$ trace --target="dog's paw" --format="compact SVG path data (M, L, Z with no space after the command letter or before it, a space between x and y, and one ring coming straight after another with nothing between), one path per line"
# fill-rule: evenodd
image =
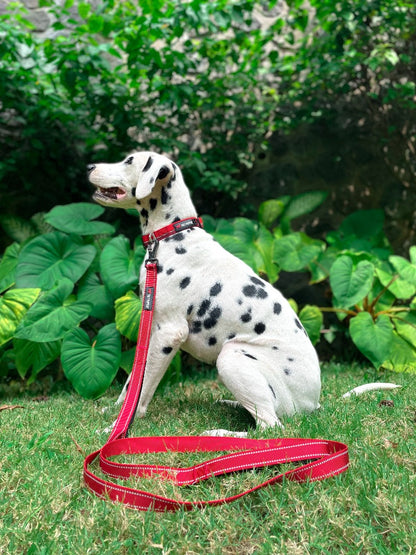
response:
M223 429L216 429L212 430L208 430L202 433L203 436L224 437L237 437L246 438L247 436L247 432L243 432L231 431Z

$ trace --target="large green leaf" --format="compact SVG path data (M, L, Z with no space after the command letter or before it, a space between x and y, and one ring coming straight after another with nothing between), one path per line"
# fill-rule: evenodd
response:
M412 283L401 277L396 277L390 269L386 262L382 267L376 269L376 274L383 286L388 288L388 291L392 293L397 299L409 299L415 295L416 291L416 286ZM394 276L396 278L393 280Z
M326 191L309 191L292 197L289 202L283 216L284 219L289 221L300 216L310 213L323 203L328 194Z
M395 332L390 347L390 352L383 363L383 367L394 372L410 372L416 374L416 348L414 347L400 335Z
M384 363L391 353L391 345L394 338L394 329L390 319L387 315L381 315L374 322L370 313L366 312L361 312L350 321L350 328L351 338L360 351L368 358L377 369Z
M106 286L102 284L98 275L92 271L88 271L86 275L80 281L78 289L78 300L90 303L92 307L90 314L94 317L103 320L111 320L114 316L114 300L110 292Z
M10 287L14 284L15 280L15 270L17 265L19 250L20 252L20 245L17 243L12 243L5 251L0 263L0 292L2 292Z
M74 203L66 205L56 206L49 212L45 216L45 220L55 228L66 233L73 233L82 235L112 234L116 230L113 226L105 222L91 221L102 215L105 209L101 205L90 203Z
M412 311L412 312L402 315L398 314L396 318L394 318L394 322L397 333L400 337L406 341L411 345L413 349L416 349L416 312Z
M35 301L40 293L40 289L14 289L8 291L2 296L0 298L0 346L4 344L12 338L19 323L29 308Z
M323 316L321 310L316 306L309 305L305 305L298 315L300 319L302 324L307 332L312 343L315 344L319 341L321 329L323 324Z
M32 368L31 376L28 383L31 383L36 377L38 373L59 356L61 348L61 340L50 342L38 343L21 339L14 339L13 343L15 354L15 363L20 376L25 377L29 369Z
M119 368L121 353L121 339L114 322L100 329L93 342L86 332L80 328L76 328L70 331L65 335L62 346L61 361L65 375L79 394L88 399L95 399L104 393L113 380Z
M60 232L53 232L35 238L26 245L21 251L16 272L16 283L18 287L40 287L44 289L50 289L60 278L67 278L74 283L85 273L95 257L96 249L91 245L83 245L81 240L75 236L70 237Z
M286 205L282 200L278 199L273 199L271 200L267 200L260 204L258 213L259 221L268 228L273 224L282 213Z
M137 341L139 325L141 313L141 300L133 291L129 291L122 297L116 300L115 303L116 314L115 319L116 325L121 334L127 337L132 341Z
M324 248L324 242L312 239L305 234L300 232L295 232L275 240L273 252L273 259L283 270L291 272L304 270L317 258Z
M66 332L76 326L89 315L91 308L91 304L84 302L74 302L74 300L70 295L74 286L70 280L65 279L60 281L56 287L45 293L28 311L16 330L15 335L16 338L25 339L36 342L46 342L55 341L62 338Z
M400 276L400 278L412 285L416 288L416 264L410 262L404 258L400 256L393 255L389 257L389 261Z
M131 250L128 239L121 235L111 240L105 247L102 252L100 258L100 266L102 279L115 298L122 296L130 289L138 284L140 266L143 259L144 251L140 249Z
M360 261L355 268L352 258L348 256L341 256L333 264L330 271L330 282L332 290L336 300L337 305L347 307L353 306L364 298L370 291L372 286L374 274L374 267L371 262L364 260Z

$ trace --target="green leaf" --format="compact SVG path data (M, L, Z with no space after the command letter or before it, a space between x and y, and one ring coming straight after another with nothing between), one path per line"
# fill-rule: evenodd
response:
M141 311L141 300L133 291L129 291L122 297L118 298L115 302L115 308L116 312L115 321L117 328L120 332L123 335L135 342L137 341Z
M320 338L320 333L323 323L323 316L321 310L316 306L309 305L305 305L300 312L299 315L301 322L308 334L311 340L312 344L316 344Z
M254 243L259 255L260 255L255 268L257 273L267 275L269 282L273 283L277 280L279 273L279 267L273 262L274 242L273 236L262 224L259 229L258 236Z
M15 281L15 270L17 266L18 259L18 255L20 250L20 245L17 243L12 243L6 250L1 260L0 265L0 293L11 287Z
M360 312L358 315L351 319L349 328L352 340L358 348L372 363L378 370L390 355L390 347L394 337L394 330L393 325L390 319L387 315L380 315L375 322L369 312Z
M374 274L374 267L371 262L363 260L358 263L355 268L352 258L348 256L341 256L333 264L330 271L330 282L332 290L336 300L337 305L345 307L351 307L363 299L370 291L372 286Z
M43 294L39 299L28 311L16 330L14 337L42 343L45 342L55 341L62 338L66 332L76 326L89 315L91 308L90 303L80 302L73 302L72 298L68 298L72 291L73 285L70 280L62 279L55 288Z
M121 339L114 322L100 329L95 339L92 341L86 332L80 328L73 329L66 334L63 341L61 359L63 369L66 376L78 393L86 399L95 399L104 393L110 385L118 371L121 355Z
M383 210L375 209L373 210L359 210L354 212L345 218L339 227L339 231L342 235L366 238L373 238L383 233L384 219L384 214Z
M89 245L83 245L80 239L74 236L70 237L59 232L53 232L35 238L23 248L20 254L16 274L16 286L21 287L40 287L44 289L50 289L59 279L66 278L75 282L84 274L94 259L96 252L95 246Z
M59 356L61 348L61 341L38 343L21 339L14 339L13 343L15 354L15 363L20 376L24 378L31 367L32 369L31 376L28 383L31 383L35 379L39 372L52 362Z
M283 216L284 219L289 221L298 217L308 214L314 210L324 202L328 194L326 191L309 191L292 197L289 202Z
M394 372L410 372L416 374L416 349L411 345L405 339L395 332L393 336L393 339L390 345L390 351L383 363L383 367Z
M284 271L299 271L304 270L317 258L324 248L324 242L309 238L306 234L300 232L295 232L275 240L273 252L273 259Z
M259 220L265 227L270 228L273 223L275 222L282 213L285 207L285 203L278 199L272 199L274 200L269 200L262 203L260 205L258 213Z
M384 287L387 287L390 292L398 299L402 299L407 300L414 296L416 292L416 287L411 283L399 277L392 281L394 275L387 264L382 266L384 267L376 269L376 274L378 278Z
M393 255L389 257L389 261L400 276L403 280L416 287L416 265L410 262L404 258L400 256Z
M102 279L115 298L122 296L130 289L138 284L140 266L144 256L144 251L140 249L131 250L128 239L121 235L110 240L103 250L100 257L100 266Z
M80 280L78 288L78 300L92 304L91 305L91 316L101 320L112 320L114 317L114 300L108 288L103 284L101 282L98 274L91 271L88 271L86 275Z
M14 289L6 292L0 299L0 346L9 341L13 336L18 325L29 308L35 301L40 293L40 289Z
M404 315L397 316L397 318L394 318L394 322L397 333L400 337L406 341L416 350L416 312L411 312Z
M91 221L102 215L105 209L101 206L97 204L87 203L73 203L67 205L57 206L45 215L45 220L51 225L58 230L70 234L86 235L113 234L116 229L108 223L96 221Z

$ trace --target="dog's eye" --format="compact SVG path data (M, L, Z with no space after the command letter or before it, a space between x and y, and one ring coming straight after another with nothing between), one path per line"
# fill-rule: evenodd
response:
M125 164L129 165L132 164L132 163L134 159L134 158L135 157L131 156L129 157L125 160Z

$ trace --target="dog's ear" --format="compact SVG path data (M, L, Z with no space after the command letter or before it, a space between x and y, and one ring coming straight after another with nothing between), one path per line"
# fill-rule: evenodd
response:
M152 191L155 185L160 181L168 181L174 173L172 166L169 160L164 156L152 153L149 156L140 174L136 188L135 195L137 199L141 199L147 197Z

